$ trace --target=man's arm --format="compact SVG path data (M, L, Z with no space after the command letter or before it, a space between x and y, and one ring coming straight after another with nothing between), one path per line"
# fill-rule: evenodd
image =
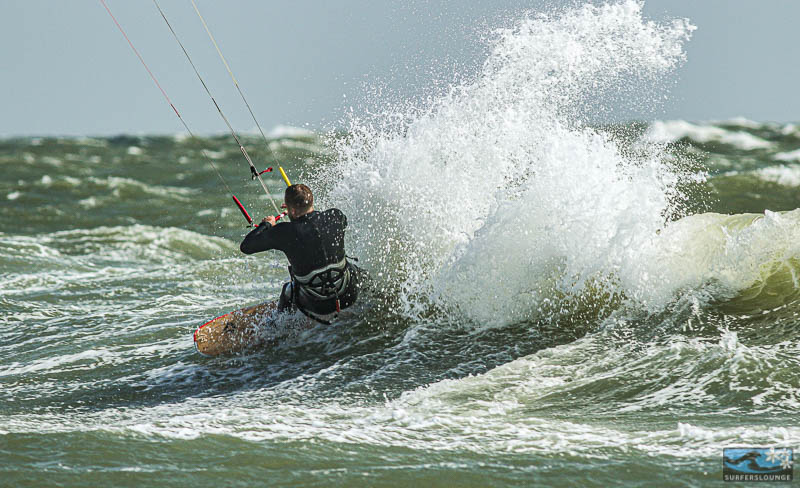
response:
M246 236L240 245L241 252L248 254L274 249L283 250L283 241L285 241L290 224L288 223L275 224L275 217L268 217L257 227Z

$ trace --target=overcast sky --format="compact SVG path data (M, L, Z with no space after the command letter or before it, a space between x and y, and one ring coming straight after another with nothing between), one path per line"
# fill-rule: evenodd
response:
M339 0L335 1L269 0L196 0L261 124L267 130L279 124L323 128L335 127L349 105L358 106L379 89L404 97L424 93L453 72L472 73L482 62L491 28L508 25L528 10L536 10L543 2L536 0ZM0 135L92 135L184 132L182 127L98 0L1 0L0 7L0 92L3 100ZM662 112L641 117L700 121L741 116L760 121L800 121L800 65L798 61L800 0L646 0L645 15L654 20L686 16L698 27L687 47L688 61L675 75L675 85ZM105 0L191 128L196 133L223 133L226 129L151 0ZM234 127L245 131L255 127L188 0L159 0L163 9Z

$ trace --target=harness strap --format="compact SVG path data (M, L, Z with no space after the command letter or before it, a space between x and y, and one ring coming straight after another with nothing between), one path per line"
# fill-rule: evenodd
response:
M332 325L332 321L325 320L315 315L296 304L296 308L301 311L304 315L313 320L324 325Z
M300 290L300 285L295 274L293 272L292 266L289 266L288 270L293 284L292 288L291 297L292 306L304 314L304 315L313 320L324 325L332 325L332 322L315 315L301 306L297 296ZM339 312L338 293L336 293L337 305L337 313ZM308 275L304 275L304 278L315 273L313 272Z
M348 287L351 278L346 259L313 271L306 275L293 277L297 285L303 293L316 300L327 300L336 297Z
M304 284L309 283L317 274L329 271L335 269L343 269L346 265L346 258L344 258L338 262L329 264L320 268L313 270L305 275L295 275L295 279Z

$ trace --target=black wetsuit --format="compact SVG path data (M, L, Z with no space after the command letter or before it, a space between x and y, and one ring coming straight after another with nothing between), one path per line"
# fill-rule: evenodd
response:
M248 234L241 243L240 249L243 253L248 254L269 250L279 250L285 253L290 263L291 286L285 285L278 308L285 308L292 305L307 313L321 315L333 313L337 307L336 302L338 298L340 308L345 308L353 304L357 297L358 276L357 268L348 262L346 264L350 278L337 295L323 299L315 298L301 290L295 277L308 275L326 266L346 260L344 244L345 229L347 225L347 218L339 209L333 208L323 212L313 211L291 222L282 222L273 226L262 224Z

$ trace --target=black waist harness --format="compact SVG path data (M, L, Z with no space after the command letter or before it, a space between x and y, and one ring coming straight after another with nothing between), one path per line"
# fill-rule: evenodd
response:
M322 301L334 299L338 299L339 295L344 293L350 283L351 275L346 258L343 258L341 261L327 265L321 268L316 269L305 275L292 275L293 279L297 287L297 292L306 296L306 298L315 301Z
M348 307L354 303L357 297L357 278L348 260L344 257L341 261L327 265L300 276L294 274L290 265L289 269L292 280L290 303L298 310L308 317L322 324L331 325L331 321L320 316L334 313L338 314L342 308ZM286 290L286 286L282 294L282 301Z

